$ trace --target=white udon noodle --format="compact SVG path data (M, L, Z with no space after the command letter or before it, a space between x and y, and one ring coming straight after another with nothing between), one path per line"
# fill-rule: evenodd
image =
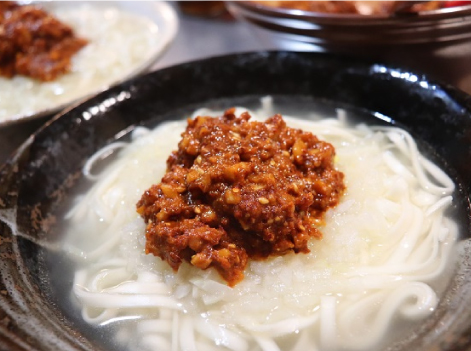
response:
M456 223L443 214L452 202L453 182L444 172L420 154L412 137L404 130L394 127L348 127L338 119L323 119L316 122L285 117L289 126L310 131L336 147L336 165L345 175L347 191L336 208L328 211L322 240L311 240L309 254L291 254L266 260L249 262L243 281L230 289L212 269L204 271L184 263L176 274L159 258L144 254L145 223L136 213L135 204L149 186L160 181L166 167L165 161L171 150L175 150L186 121L167 122L153 130L139 128L134 131L132 143L116 143L98 152L84 167L84 175L96 181L67 215L69 232L65 247L70 253L83 259L74 279L73 292L80 302L83 319L91 324L103 325L119 321L119 331L114 336L130 350L261 350L265 351L348 350L373 350L397 319L400 323L421 320L432 313L438 301L433 285L443 274L449 262L458 231ZM93 164L116 148L121 149L117 160L98 175L93 175ZM216 115L206 109L196 114Z

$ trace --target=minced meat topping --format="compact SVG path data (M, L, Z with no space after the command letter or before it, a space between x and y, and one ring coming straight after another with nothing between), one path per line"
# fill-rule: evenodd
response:
M87 44L86 40L75 36L71 27L61 22L45 11L33 5L19 5L10 1L0 2L0 75L10 78L18 74L27 76L42 81L51 81L70 70L72 56Z
M291 252L298 253L308 253L308 239L323 237L318 228L327 209L335 206L344 190L343 174L335 169L333 162L335 151L331 144L320 140L311 133L287 127L281 116L276 115L263 122L249 121L250 115L246 112L236 118L234 109L229 109L220 118L204 117L190 119L178 147L167 160L167 171L160 184L154 185L143 194L137 205L137 211L146 220L146 253L151 253L167 261L175 271L184 260L203 270L213 266L231 287L243 279L243 273L249 258L258 260Z

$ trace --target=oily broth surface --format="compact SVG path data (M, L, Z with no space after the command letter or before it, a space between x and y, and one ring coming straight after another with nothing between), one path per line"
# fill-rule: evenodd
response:
M328 214L325 227L321 229L324 234L323 241L311 241L311 253L307 255L290 255L274 258L264 262L251 262L246 271L246 279L233 289L227 288L211 270L203 272L184 264L176 275L158 258L143 255L145 225L136 215L134 205L144 190L158 181L165 170L165 161L170 151L176 148L184 122L171 122L163 126L160 137L148 139L144 138L139 141L153 150L143 157L129 157L133 161L127 164L126 171L129 178L136 181L136 186L122 191L130 192L129 198L136 199L127 204L128 211L120 212L119 216L128 224L125 230L118 229L120 242L115 251L120 257L126 257L126 270L141 273L141 279L154 279L145 272L155 274L172 289L172 293L179 297L186 311L197 311L199 322L210 327L214 321L231 327L229 320L236 327L242 323L248 328L262 328L264 324L277 324L283 329L283 320L289 320L289 328L296 334L303 329L303 323L310 323L311 314L319 310L321 304L328 306L352 303L374 284L395 284L387 277L371 283L356 276L349 276L352 264L362 265L370 261L377 265L383 263L386 252L380 242L384 233L370 233L367 238L356 233L339 233L339 228L352 227L351 223L360 217L362 223L374 223L380 220L366 211L353 212L347 217L338 215L355 207L352 199L364 195L366 185L375 197L384 196L378 184L382 178L370 172L368 181L359 186L351 183L351 179L365 179L365 168L362 163L368 160L363 152L363 160L350 149L348 144L336 145L327 135L318 137L333 143L337 150L339 167L346 175L348 191L338 208ZM97 241L95 232L83 226L71 234L66 245L67 250L78 256L106 242L109 238L105 236ZM127 334L132 335L133 325L127 330L119 327L124 321L115 324L119 332L110 332L113 340L125 340ZM264 339L267 334L284 334L272 329L269 333L265 329L258 332L262 336L256 341L251 341L250 345L269 343L269 339ZM280 344L289 347L296 345L297 339L291 335L279 337L275 335ZM104 199L119 198L123 193L112 191L105 194ZM319 328L315 328L316 342L323 344L330 343L319 335ZM391 210L390 216L397 215L390 203L381 203L385 210ZM102 221L95 219L107 217L105 211L91 222L101 225ZM147 178L142 169L152 170L153 177ZM362 166L348 164L354 157ZM237 313L241 310L257 312L249 315ZM377 203L370 203L371 210L377 210ZM305 282L316 281L306 290ZM297 289L295 282L301 282L303 289ZM347 277L343 282L336 280L338 276ZM87 248L79 246L85 242L91 243ZM207 293L213 289L217 289L219 294ZM356 255L357 252L370 252L369 256L364 254ZM89 315L99 315L99 308ZM126 279L134 279L131 272ZM289 311L278 307L289 306ZM86 261L93 260L88 253ZM140 341L134 340L131 344L137 345ZM85 201L80 195L77 202ZM242 330L233 338L246 332ZM139 311L131 315L137 318ZM224 337L218 340L224 345ZM332 255L332 251L343 254ZM401 319L403 325L410 326ZM364 228L353 229L359 232ZM154 157L160 158L156 163ZM311 269L305 270L307 264ZM106 284L100 288L106 289Z

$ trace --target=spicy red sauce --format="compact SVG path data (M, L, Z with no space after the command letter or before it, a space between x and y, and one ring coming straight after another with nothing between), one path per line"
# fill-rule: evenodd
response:
M327 209L335 206L344 190L343 174L335 169L333 162L335 151L332 145L319 139L311 133L287 127L281 116L276 114L265 122L249 121L251 115L244 113L239 117L234 116L234 109L228 109L221 118L203 117L190 119L178 147L167 160L168 169L160 184L154 185L143 194L137 205L137 211L146 220L146 253L151 253L167 261L175 271L184 260L203 270L213 266L231 287L243 279L243 272L249 259L262 259L291 252L308 253L308 240L323 236L318 228Z
M61 22L40 8L29 5L21 6L12 2L0 2L0 75L10 78L18 74L28 76L43 81L51 81L70 70L72 56L87 44L86 40L75 36L72 28Z

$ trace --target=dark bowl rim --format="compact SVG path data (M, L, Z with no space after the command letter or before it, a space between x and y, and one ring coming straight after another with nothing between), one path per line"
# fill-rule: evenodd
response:
M348 14L335 14L284 8L279 8L265 5L246 0L240 1L228 1L228 3L238 6L252 12L271 17L287 18L303 20L314 22L327 22L343 20L347 23L354 24L366 25L380 21L384 23L396 23L416 21L429 21L457 19L459 20L464 17L471 16L471 5L465 5L411 13L400 13L394 16L388 15L370 15Z

